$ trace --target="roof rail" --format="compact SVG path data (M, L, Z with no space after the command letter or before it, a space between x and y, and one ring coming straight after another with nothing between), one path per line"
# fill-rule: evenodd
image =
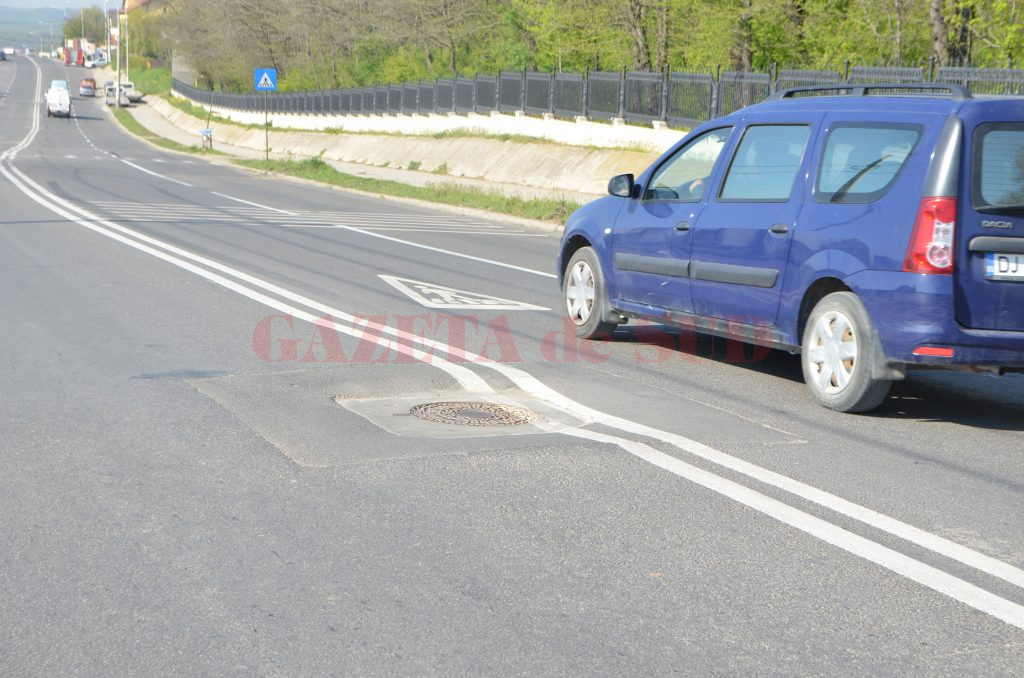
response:
M966 88L960 85L944 83L881 83L859 84L840 84L796 87L787 89L775 94L772 98L776 99L789 98L796 98L802 94L819 94L825 96L829 93L836 94L843 93L847 96L866 96L873 92L890 93L899 93L892 90L907 90L908 94L921 93L922 90L930 92L934 91L938 96L943 94L955 99L972 99L972 95Z

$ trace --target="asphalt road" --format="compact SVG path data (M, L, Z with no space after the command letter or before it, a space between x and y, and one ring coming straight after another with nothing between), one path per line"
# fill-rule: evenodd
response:
M522 226L268 177L154 148L124 133L98 101L75 98L73 119L48 119L39 98L51 78L67 77L75 91L84 71L18 58L0 65L0 675L18 675L845 674L1021 675L1024 658L1024 378L915 372L870 416L841 415L813 405L793 356L632 324L607 343L567 341L552 270L558 235ZM468 401L523 408L538 417L528 425L476 426L431 422L408 414L413 406Z

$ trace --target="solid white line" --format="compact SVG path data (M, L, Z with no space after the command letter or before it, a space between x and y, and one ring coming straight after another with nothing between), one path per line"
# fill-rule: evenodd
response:
M489 259L477 257L462 253L400 239L358 228L338 223L337 227L343 229L386 240L418 248L493 265L553 279L558 277L554 274L535 270Z
M152 176L176 183L188 187L194 187L192 184L169 177L147 169L122 158L120 161L127 165Z
M1024 628L1024 607L935 568L749 488L693 466L642 443L577 428L570 428L560 431L565 435L616 445L642 460L760 512L852 554L860 557L1023 630Z
M495 231L486 231L463 229L423 228L418 228L407 226L396 226L392 227L365 227L368 231L398 231L412 233L438 233L453 234L482 235L502 237L546 237L542 234Z
M639 443L578 429L568 435L616 444L642 459L721 493L849 552L862 557L1024 630L1024 608L959 579L863 538L848 533L840 528L750 489L691 466ZM414 338L418 343L435 344L368 321L353 327L323 320L171 255L75 216L32 192L1 164L0 171L32 199L74 222L139 250L150 254L255 300L304 320L326 326L352 336L365 337L367 329L378 328L403 339ZM378 343L445 370L469 390L479 393L494 393L492 389L477 375L465 368L396 341L383 340L383 331L377 335ZM122 232L140 235L111 223L101 221L79 209L86 217ZM559 395L548 403L563 400L576 406L570 409L585 412L595 412ZM601 422L614 424L619 419L596 412ZM547 386L540 389L524 389L529 393L551 391ZM536 381L532 376L514 368L510 371ZM496 369L509 367L498 363L485 363ZM13 172L39 187L14 167ZM469 353L448 348L449 355ZM41 189L41 193L58 202L58 198ZM167 250L180 250L165 243L160 243ZM266 283L262 284L268 290L277 287ZM205 259L191 254L196 261Z
M365 320L356 319L356 327L369 329L444 351L449 355L476 361L509 377L523 390L585 420L597 421L622 430L663 440L693 454L727 466L764 482L781 488L836 511L865 522L946 556L972 566L984 572L1018 585L1024 582L1024 571L937 536L917 529L888 517L775 473L760 468L683 437L599 412L566 398L524 371L474 355L464 350L403 332ZM288 312L296 309L181 260L75 217L52 203L72 206L46 191L15 168L9 168L54 202L49 203L32 192L0 164L0 171L32 199L71 220L114 239L173 263L246 296ZM914 574L924 572L923 578L932 584L926 584L963 602L976 599L972 597L973 585L940 572L945 579L941 581L928 577L928 566L908 558L915 568L913 572L898 564L902 569L888 568L922 583ZM270 291L282 290L286 298L291 298L309 307L325 310L335 316L355 318L302 297L250 276L190 253L186 253L190 259L209 263L242 279L259 282L259 286ZM1020 617L1017 610L1004 605L1015 606L1012 602L993 596L998 605L992 606L993 600L980 600L978 608L1024 629L1024 617ZM143 240L148 240L169 251L182 250L108 222L96 220L107 226ZM670 465L684 463L666 454L663 460L636 455L664 468L663 462ZM416 359L440 366L459 367L430 354L430 361L425 360L426 356L412 356ZM334 323L336 330L364 337L357 328L339 327ZM387 344L396 350L404 349L415 354L415 350L396 341ZM478 376L466 370L487 391L492 390ZM318 320L313 316L299 310L298 318ZM641 443L623 441L639 452ZM78 212L91 219L96 217L78 208ZM781 504L786 510L801 513L797 509ZM835 543L823 536L815 534L830 543ZM756 495L755 491L737 486ZM844 509L853 509L847 514ZM885 548L875 543L876 548ZM923 535L925 539L917 540Z
M503 374L525 392L583 420L597 422L621 431L658 440L697 457L729 469L876 528L1024 589L1024 570L939 536L915 527L796 480L750 463L683 436L595 410L566 397L524 371L508 365L471 355L460 356Z
M263 288L287 299L349 322L359 322L376 331L427 346L463 361L475 362L503 374L525 392L568 412L584 421L599 422L626 432L659 440L688 453L747 476L859 521L1024 589L1024 571L1009 564L801 482L755 465L682 436L594 410L564 396L524 371L440 342L404 333L384 325L378 325L260 280L219 263L197 256L130 230L111 224L114 228ZM61 202L58 197L50 195L51 199ZM45 190L28 180L40 190Z
M13 160L20 151L28 147L37 135L40 128L40 105L34 104L32 108L33 113L32 124L28 133L20 142L0 155L0 162L9 159ZM36 71L36 84L34 101L40 101L42 94L41 86L42 84L42 74L41 69L34 59L29 59Z
M297 213L263 205L224 194L213 191L211 191L212 194L223 198L262 209L291 216L297 216Z
M503 374L525 392L587 422L598 422L620 430L660 440L681 450L733 470L894 535L922 547L1018 586L1024 587L1024 571L966 547L787 477L749 463L682 436L594 410L564 396L524 371L440 342L404 332L360 318L294 293L234 269L116 225L105 222L110 227L228 274L295 302L366 329L441 351L461 361L475 362ZM46 191L26 177L39 191ZM58 204L62 199L49 195Z
M20 179L28 179L16 169L0 164L0 172L31 199L68 220L95 232L179 267L255 301L313 324L361 339L373 340L375 344L444 370L466 390L476 394L494 394L493 389L476 374L467 368L393 340L385 339L381 333L368 332L372 327L342 325L333 319L329 321L265 295L175 256L115 232L128 230L101 219L79 208L84 219L57 205L51 194L44 190L38 195Z

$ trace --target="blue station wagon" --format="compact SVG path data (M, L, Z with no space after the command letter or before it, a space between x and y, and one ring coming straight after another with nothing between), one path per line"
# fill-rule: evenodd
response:
M582 338L608 337L615 326L634 318L645 318L800 353L806 383L818 403L838 411L869 411L884 401L892 383L913 368L959 368L998 374L1024 370L1024 97L972 95L955 85L800 87L696 128L639 176L621 175L609 181L609 195L577 210L566 224L556 265L566 310Z

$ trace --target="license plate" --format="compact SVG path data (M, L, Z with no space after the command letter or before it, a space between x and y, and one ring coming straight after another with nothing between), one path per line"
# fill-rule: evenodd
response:
M990 280L1015 280L1024 281L1024 254L996 253L986 253L986 278Z

